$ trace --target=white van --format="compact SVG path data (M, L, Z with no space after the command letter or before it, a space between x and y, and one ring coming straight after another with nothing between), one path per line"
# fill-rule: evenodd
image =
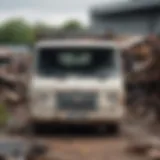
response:
M102 40L95 41L95 40L68 40L57 40L41 41L36 44L36 53L34 58L32 82L30 86L31 102L29 107L31 115L32 122L38 122L36 123L45 122L65 123L78 124L90 124L107 125L111 124L117 127L121 121L124 115L124 111L123 98L124 94L123 79L121 69L120 49L118 48L116 43Z

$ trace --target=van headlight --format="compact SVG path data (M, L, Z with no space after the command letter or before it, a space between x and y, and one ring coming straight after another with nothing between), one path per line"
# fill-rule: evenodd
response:
M53 99L50 97L51 96L46 93L38 93L32 96L32 104L34 104L36 106L48 106L52 104L53 103Z
M122 105L123 106L125 102L125 99L124 94L117 91L116 93L116 91L112 91L107 93L107 98L106 98L109 103L112 104Z
M45 118L52 117L54 112L54 107L53 100L54 102L53 98L53 94L45 93L47 92L43 93L45 92L41 93L39 92L33 95L31 95L31 99L32 99L30 107L30 111L33 116L37 116L43 118L41 117Z
M120 97L118 93L116 92L108 92L107 95L107 99L111 104L115 104L119 103Z

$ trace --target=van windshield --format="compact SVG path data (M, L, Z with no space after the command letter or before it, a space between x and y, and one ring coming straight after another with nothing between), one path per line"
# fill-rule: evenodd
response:
M84 75L95 75L99 74L101 75L105 75L112 71L112 73L115 69L115 62L114 53L112 49L86 48L63 48L65 49L59 48L42 48L44 49L40 49L39 54L38 63L37 68L38 66L38 74L47 76L72 74L75 75L79 75L77 74Z

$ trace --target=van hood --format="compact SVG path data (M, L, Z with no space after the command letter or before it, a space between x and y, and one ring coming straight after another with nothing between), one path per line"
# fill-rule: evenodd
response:
M31 87L32 89L37 90L69 90L74 89L83 90L87 89L91 90L108 89L116 89L121 88L122 84L122 81L120 77L119 78L115 77L102 79L94 78L81 78L73 77L61 79L59 78L46 78L34 77L32 80Z

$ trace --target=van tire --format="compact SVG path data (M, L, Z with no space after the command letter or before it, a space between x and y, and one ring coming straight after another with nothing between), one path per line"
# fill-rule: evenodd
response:
M120 135L120 125L116 123L114 124L110 124L105 127L107 127L110 134L116 136Z
M98 133L103 134L105 134L113 136L118 136L120 133L120 128L119 124L107 124L99 126L98 127Z

